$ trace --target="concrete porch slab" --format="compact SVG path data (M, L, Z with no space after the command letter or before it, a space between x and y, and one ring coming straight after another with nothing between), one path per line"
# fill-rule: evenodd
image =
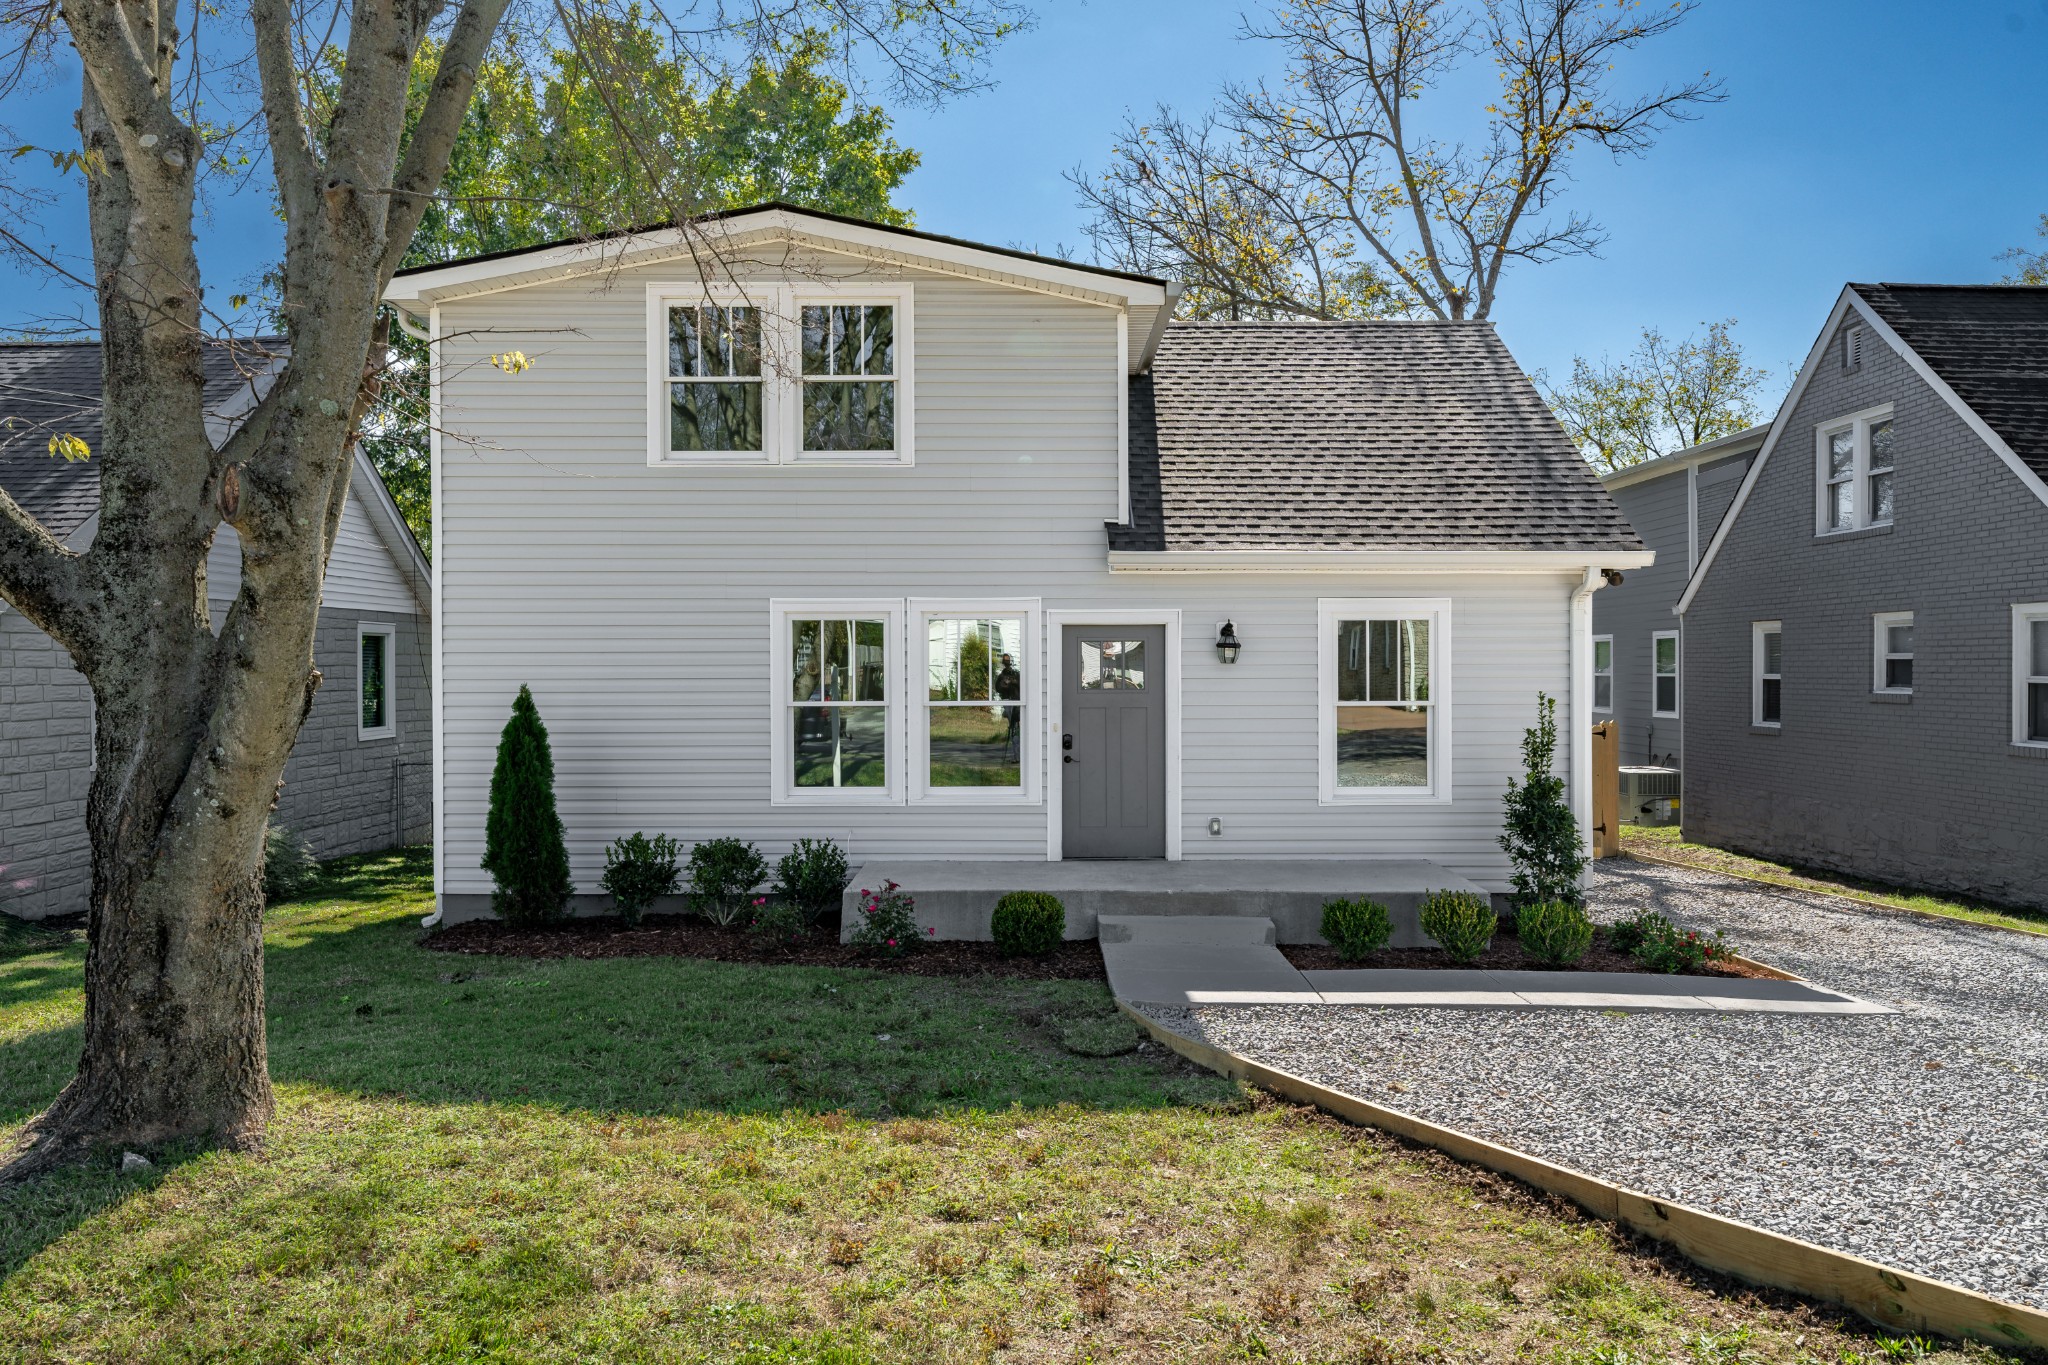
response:
M1434 863L1416 859L1296 860L1199 858L1177 861L877 860L856 867L843 900L842 939L850 937L861 889L872 889L891 879L914 898L919 927L934 929L936 938L988 940L990 916L999 897L1016 890L1046 891L1060 898L1067 910L1066 938L1096 938L1101 916L1249 917L1271 919L1279 943L1319 942L1321 906L1331 898L1366 896L1388 905L1395 928L1392 947L1430 946L1415 918L1421 897L1430 890L1449 889L1488 895L1486 889Z

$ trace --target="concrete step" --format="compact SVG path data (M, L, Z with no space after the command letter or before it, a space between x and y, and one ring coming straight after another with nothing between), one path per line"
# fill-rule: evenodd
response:
M1192 945L1226 947L1271 946L1277 942L1275 924L1270 918L1246 916L1143 915L1101 915L1097 920L1099 940L1104 944Z

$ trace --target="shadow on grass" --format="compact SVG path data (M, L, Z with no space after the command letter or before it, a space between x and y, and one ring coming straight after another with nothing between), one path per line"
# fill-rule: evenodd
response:
M266 925L270 1068L276 1082L404 1103L539 1107L566 1113L665 1116L841 1111L876 1118L1073 1105L1125 1109L1215 1103L1235 1093L1226 1082L1157 1056L1077 1057L1057 1041L1072 1022L1115 1012L1107 989L1095 982L920 977L829 968L740 966L687 959L528 960L446 954L422 948L418 917L431 910L429 851L415 849L332 862L305 895L271 909ZM0 1236L0 1277L57 1236L142 1186L115 1173L109 1160L0 1193L0 1224L15 1219L18 1231ZM18 1124L49 1103L74 1069L81 1040L76 1022L12 1031L0 997L0 1124ZM83 958L65 967L36 965L23 992L76 989ZM0 993L16 987L1 963Z

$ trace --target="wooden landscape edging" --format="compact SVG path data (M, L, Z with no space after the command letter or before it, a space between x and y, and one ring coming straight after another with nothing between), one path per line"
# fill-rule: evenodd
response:
M1746 1281L1841 1305L1880 1325L1955 1338L1973 1338L2003 1346L2048 1352L2048 1314L1670 1201L1660 1199L1403 1112L1384 1107L1178 1033L1118 1000L1118 1007L1154 1039L1184 1057L1233 1080L1251 1083L1285 1098L1312 1105L1353 1123L1378 1128L1500 1173L1569 1200L1595 1216L1670 1245L1701 1266Z

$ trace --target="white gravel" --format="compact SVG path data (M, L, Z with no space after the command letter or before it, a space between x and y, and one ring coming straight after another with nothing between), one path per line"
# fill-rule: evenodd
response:
M1344 1006L1146 1008L1170 1027L1363 1097L1655 1194L2035 1307L2048 1308L2048 939L1914 916L1683 869L1616 859L1596 865L1591 911L1605 921L1653 908L1684 927L1724 930L1735 949L1826 986L1896 1007L1894 1016L1402 1009Z

